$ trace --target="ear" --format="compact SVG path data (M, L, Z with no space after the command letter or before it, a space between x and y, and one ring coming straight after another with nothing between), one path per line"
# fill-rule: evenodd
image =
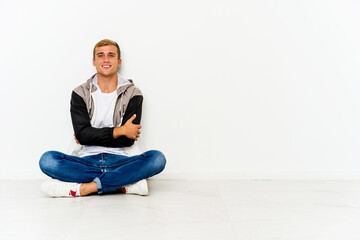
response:
M95 64L95 59L93 58L92 62L93 60L93 66L97 66Z
M122 60L120 59L118 59L118 67L120 67L122 63Z

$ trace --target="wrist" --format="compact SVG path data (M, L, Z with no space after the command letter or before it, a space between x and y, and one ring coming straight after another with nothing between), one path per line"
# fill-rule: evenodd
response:
M113 130L113 135L114 139L115 139L123 135L124 135L124 129L121 125L120 127L115 127Z

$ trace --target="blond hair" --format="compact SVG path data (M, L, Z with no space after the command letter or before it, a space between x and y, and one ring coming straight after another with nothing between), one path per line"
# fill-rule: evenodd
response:
M98 47L106 46L111 45L115 46L117 48L118 58L119 60L121 57L121 52L119 46L116 42L109 39L104 39L100 41L94 46L93 53L93 59L95 59L95 49Z

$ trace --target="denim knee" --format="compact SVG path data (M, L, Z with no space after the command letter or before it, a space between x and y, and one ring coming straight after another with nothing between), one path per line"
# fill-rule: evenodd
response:
M162 171L165 167L166 163L167 162L165 157L163 153L157 150L153 150L148 152L152 155L152 160L151 164L153 168L157 170L158 173Z
M46 151L41 157L39 161L39 165L42 172L48 175L55 169L60 165L54 156L58 153L54 151Z

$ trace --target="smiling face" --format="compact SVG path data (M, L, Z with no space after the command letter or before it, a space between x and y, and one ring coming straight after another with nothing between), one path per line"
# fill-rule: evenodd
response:
M93 65L95 66L98 74L104 77L109 77L115 74L117 74L117 68L120 67L121 63L121 59L119 59L119 58L116 46L112 45L105 45L107 46L96 47L94 53Z

